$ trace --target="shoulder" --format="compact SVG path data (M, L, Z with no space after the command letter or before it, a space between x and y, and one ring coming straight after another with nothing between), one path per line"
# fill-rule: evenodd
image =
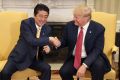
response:
M76 25L75 26L74 21L69 21L68 23L67 21L65 28L70 28L68 29L75 27Z
M103 25L101 23L91 20L90 22L90 26L94 28L92 29L95 29L97 31L104 31L105 29Z
M74 21L70 21L68 22L67 22L66 26L74 26Z
M21 21L21 23L26 24L30 24L35 23L34 18L30 17L30 18L25 19Z

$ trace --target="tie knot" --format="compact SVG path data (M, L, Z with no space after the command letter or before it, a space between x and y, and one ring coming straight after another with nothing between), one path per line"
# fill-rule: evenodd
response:
M36 39L37 38L39 38L40 37L41 27L37 27Z
M80 29L83 29L83 27L80 27Z
M38 27L38 30L41 30L41 27Z

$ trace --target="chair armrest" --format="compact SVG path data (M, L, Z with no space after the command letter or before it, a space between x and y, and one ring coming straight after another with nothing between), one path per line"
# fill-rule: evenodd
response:
M0 53L0 60L2 60L2 57Z
M112 49L112 68L115 69L115 55L118 50L118 47L117 46L113 46Z
M3 57L2 53L1 55L0 53L0 61L4 60Z
M0 61L0 71L3 69L7 61L8 60L4 60Z
M116 54L117 50L118 52L118 47L117 46L113 46L112 49L112 54Z

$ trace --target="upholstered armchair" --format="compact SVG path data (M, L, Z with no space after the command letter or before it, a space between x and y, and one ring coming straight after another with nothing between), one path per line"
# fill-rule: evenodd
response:
M8 55L9 57L9 54L15 45L19 37L20 27L21 20L22 20L28 17L28 14L23 12L14 12L6 11L4 12L0 12L0 71L2 70L7 61ZM12 76L12 80L24 80L28 78L29 77L37 75L36 71L32 70L28 68L28 69L21 71L19 71L15 72Z
M104 51L108 58L112 66L111 71L109 73L105 74L104 78L107 79L111 80L115 80L116 76L116 73L114 69L114 64L113 66L114 62L114 58L113 57L116 52L118 49L115 45L115 39L116 25L116 21L117 23L116 19L116 15L115 14L111 14L103 12L93 12L92 15L92 20L94 20L102 24L105 28L105 40ZM86 77L90 77L90 73L87 71Z

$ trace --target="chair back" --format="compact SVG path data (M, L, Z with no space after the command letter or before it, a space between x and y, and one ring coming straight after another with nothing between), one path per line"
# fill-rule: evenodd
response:
M10 11L2 11L4 12L0 12L0 60L4 60L8 58L9 54L14 47L19 37L20 30L20 26L21 20L22 20L28 17L28 14L24 12L20 12Z
M102 24L105 28L105 38L104 53L106 54L110 61L111 64L112 60L112 53L111 55L112 51L112 48L115 44L115 40L116 26L117 18L116 20L116 16L117 15L108 13L102 12L93 12L92 15L92 20L94 20Z

